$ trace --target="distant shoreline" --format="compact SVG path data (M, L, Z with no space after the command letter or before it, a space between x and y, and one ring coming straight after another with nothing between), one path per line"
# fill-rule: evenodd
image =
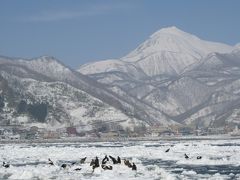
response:
M214 135L210 136L182 136L162 137L150 137L122 138L86 138L74 137L58 139L44 139L24 140L0 140L0 144L33 144L52 143L85 143L104 142L114 142L141 141L178 141L207 140L233 140L240 139L240 136L220 135Z

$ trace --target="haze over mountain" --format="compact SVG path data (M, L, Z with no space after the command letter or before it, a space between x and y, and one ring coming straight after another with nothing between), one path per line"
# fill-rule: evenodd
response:
M132 128L139 126L151 126L156 125L166 127L170 126L213 127L223 127L227 125L233 125L240 122L240 50L239 45L234 46L202 40L195 36L182 31L174 27L168 27L160 30L152 35L143 43L134 50L122 58L95 62L83 65L77 70L69 68L54 58L45 56L29 60L0 57L0 124L22 124L26 126L37 126L47 128L58 128L70 126L75 126L88 129L108 128L109 130Z

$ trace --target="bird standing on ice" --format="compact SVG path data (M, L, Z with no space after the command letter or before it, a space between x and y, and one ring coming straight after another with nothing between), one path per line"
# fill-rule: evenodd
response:
M84 163L87 157L85 157L81 159L80 162L82 165Z
M121 159L118 155L117 159L117 163L120 164L121 164Z
M102 164L106 164L107 162L108 160L109 162L109 158L107 156L106 154L102 161Z
M4 161L2 166L6 168L9 168L10 166L10 164L8 164L5 162Z
M53 161L49 158L48 161L49 166L50 165L54 165Z
M198 161L200 159L202 159L202 156L197 156Z
M134 162L132 165L132 170L136 171L137 169L136 165L135 164Z

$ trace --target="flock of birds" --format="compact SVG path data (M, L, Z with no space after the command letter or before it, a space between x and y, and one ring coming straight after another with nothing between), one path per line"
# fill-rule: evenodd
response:
M110 156L105 155L101 162L101 167L100 165L99 158L97 157L91 160L90 165L92 167L93 173L96 168L100 168L100 167L105 170L112 170L113 168L113 166L112 165L118 164L122 164L122 161L120 157L114 158L115 157L108 155ZM69 164L63 163L60 167L64 169L65 169L79 163L82 164L84 164L86 161L87 157L81 158L79 162L73 162ZM123 159L123 161L124 165L130 168L134 171L138 170L137 169L137 167L135 163L133 161L132 163L128 160L127 159ZM9 168L10 166L10 164L5 162L3 162L2 166L5 168ZM49 158L48 160L48 164L52 166L54 166L55 165L53 161ZM189 159L189 156L185 153L184 155L185 159ZM78 168L73 169L76 171L80 171L82 169L78 167ZM170 149L169 147L166 151L165 149L165 153L167 153L171 150ZM197 160L202 159L202 156L197 156ZM112 162L112 164L111 166L109 163ZM111 158L111 161L110 160Z
M99 158L97 157L91 160L90 165L92 167L93 173L96 168L100 168L100 167L105 170L112 170L113 168L113 166L112 165L119 164L122 164L122 161L120 157L114 158L113 156L109 156L105 155L101 162L101 167L100 165ZM87 157L81 158L79 162L65 163L64 163L59 166L63 169L67 169L65 168L73 166L77 164L82 164L86 163L86 161ZM134 162L132 163L128 160L127 159L123 159L123 164L130 168L134 171L138 170L137 169L137 167L135 163ZM55 164L49 157L47 164L51 166L54 166ZM2 165L5 168L9 168L10 166L10 164L4 161ZM79 171L83 168L78 168L80 167L74 169L75 171ZM112 163L112 164L111 166L110 163L111 161Z
M92 167L93 173L95 169L100 167L105 170L112 170L113 168L113 166L109 164L106 164L111 160L113 164L121 164L122 162L121 158L118 156L117 158L113 158L115 157L104 155L106 156L102 159L101 166L100 165L99 158L97 157L91 160L90 165ZM132 163L128 160L124 159L123 161L125 165L135 171L137 170L135 163ZM61 165L61 168L65 169L65 168L69 167L78 163L79 162L74 162L70 164L65 164L65 163ZM83 157L85 158L80 159L80 164L84 164L86 161L87 157ZM54 165L53 161L49 158L48 160L48 164L50 165ZM73 170L78 171L82 170L80 169L82 168L76 168Z

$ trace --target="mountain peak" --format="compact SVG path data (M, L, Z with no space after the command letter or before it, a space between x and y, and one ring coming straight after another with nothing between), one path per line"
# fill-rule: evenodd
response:
M186 32L185 32L178 28L174 26L170 26L170 27L163 28L159 30L153 34L152 33L151 38L158 37L159 35L163 35L167 34L169 35L184 36L194 36L190 34Z

